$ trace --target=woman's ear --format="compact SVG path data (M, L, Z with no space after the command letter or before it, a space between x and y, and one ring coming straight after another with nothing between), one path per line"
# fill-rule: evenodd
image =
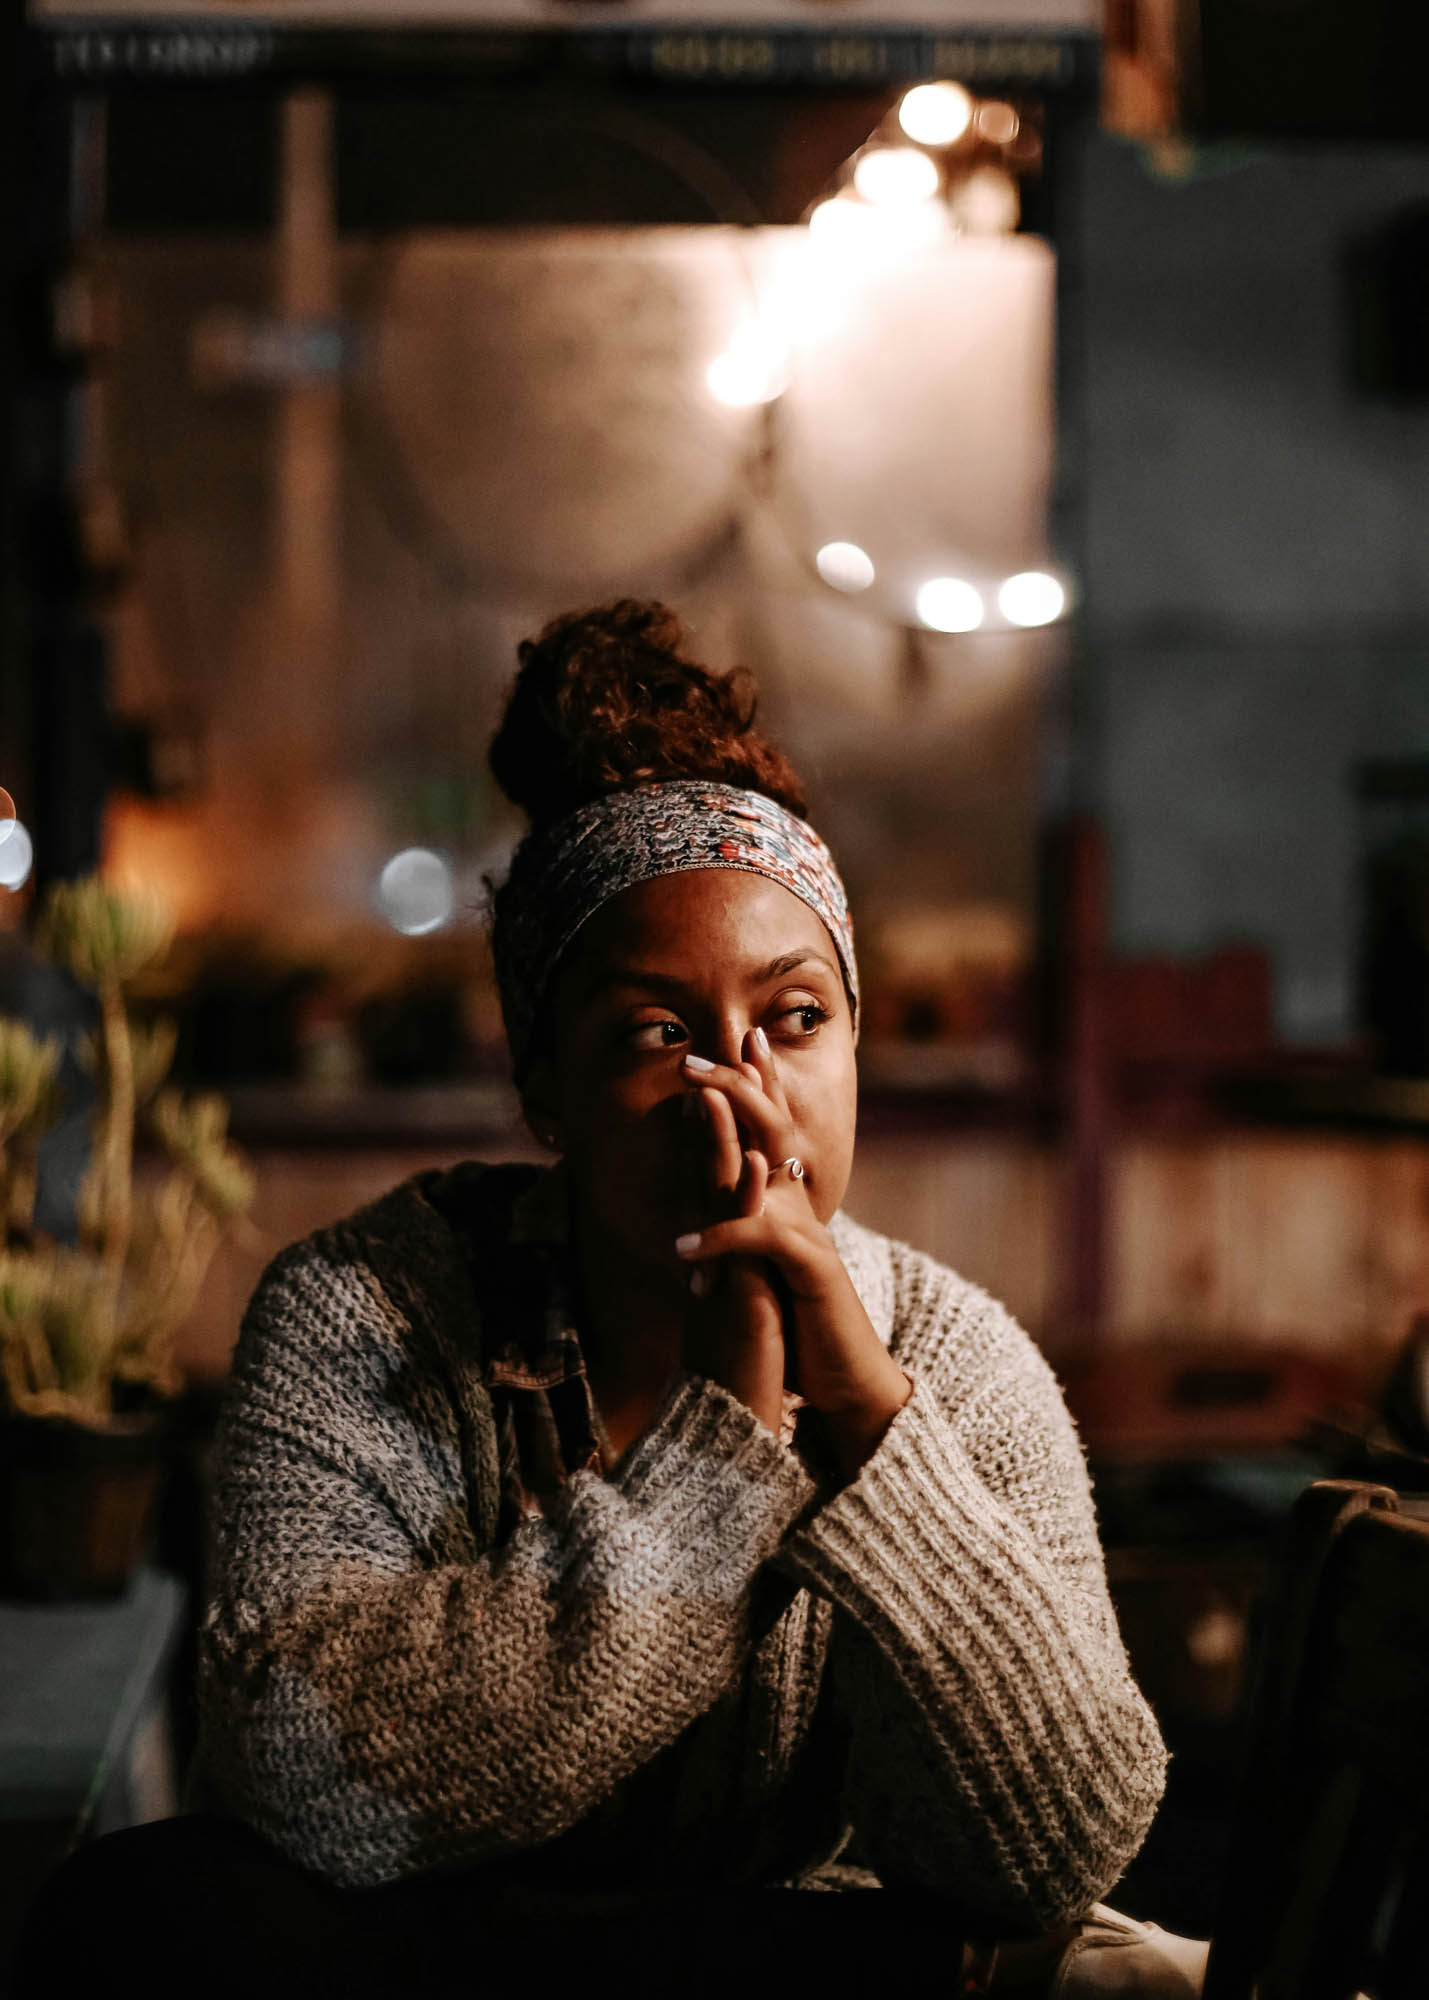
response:
M540 1143L560 1152L563 1148L558 1101L559 1096L554 1065L548 1056L539 1056L532 1061L521 1091L523 1110L528 1125Z

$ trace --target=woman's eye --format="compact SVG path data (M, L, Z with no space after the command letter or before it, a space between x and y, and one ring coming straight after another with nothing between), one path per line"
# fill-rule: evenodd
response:
M658 1051L674 1047L685 1039L686 1033L682 1023L674 1019L637 1023L630 1032L629 1040L633 1047L642 1051Z
M795 1038L803 1038L813 1035L828 1017L827 1011L820 1004L809 1002L785 1011L781 1018L789 1026L789 1030Z

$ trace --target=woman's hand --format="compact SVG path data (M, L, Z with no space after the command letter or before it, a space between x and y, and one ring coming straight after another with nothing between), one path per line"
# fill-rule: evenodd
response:
M797 1155L797 1132L766 1040L756 1031L747 1038L739 1069L686 1057L685 1074L698 1086L714 1138L716 1180L728 1188L737 1159L736 1212L678 1240L676 1250L701 1270L734 1263L735 1300L755 1299L761 1316L778 1297L765 1278L763 1291L750 1292L738 1271L753 1259L777 1273L790 1321L782 1330L789 1352L791 1386L820 1414L847 1476L854 1477L912 1392L912 1385L879 1340L827 1230L813 1210L805 1180L795 1179L783 1162Z
M690 1273L692 1301L686 1324L683 1359L690 1369L720 1383L749 1407L776 1436L781 1430L786 1362L783 1313L764 1266L750 1257L729 1257L722 1268L698 1264ZM719 1219L740 1219L757 1215L763 1200L765 1173L762 1157L742 1154L730 1120L727 1127L708 1121L700 1095L690 1095L686 1108L700 1120L699 1200L702 1214Z

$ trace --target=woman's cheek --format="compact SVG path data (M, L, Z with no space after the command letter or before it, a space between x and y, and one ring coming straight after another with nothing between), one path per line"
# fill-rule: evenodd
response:
M852 1169L856 1101L843 1065L830 1069L822 1088L796 1098L788 1092L795 1131L806 1149L811 1183L810 1194L817 1216L826 1223L843 1201Z

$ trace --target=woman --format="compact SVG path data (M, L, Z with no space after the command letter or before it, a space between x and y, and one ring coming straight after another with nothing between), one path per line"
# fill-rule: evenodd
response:
M556 622L529 644L490 762L533 825L494 901L494 952L514 1067L529 1121L557 1164L430 1171L280 1255L256 1289L235 1356L220 1447L211 1601L203 1632L203 1767L210 1796L300 1868L346 1891L428 1880L478 1881L526 1917L617 1908L621 1894L739 1896L780 1887L870 1885L922 1893L946 1938L1030 1938L1077 1919L1120 1876L1145 1835L1163 1787L1164 1748L1129 1671L1108 1598L1082 1458L1052 1376L1028 1338L994 1301L925 1255L854 1224L840 1209L853 1161L859 985L844 891L786 759L754 731L740 680L689 663L670 613L629 602Z

